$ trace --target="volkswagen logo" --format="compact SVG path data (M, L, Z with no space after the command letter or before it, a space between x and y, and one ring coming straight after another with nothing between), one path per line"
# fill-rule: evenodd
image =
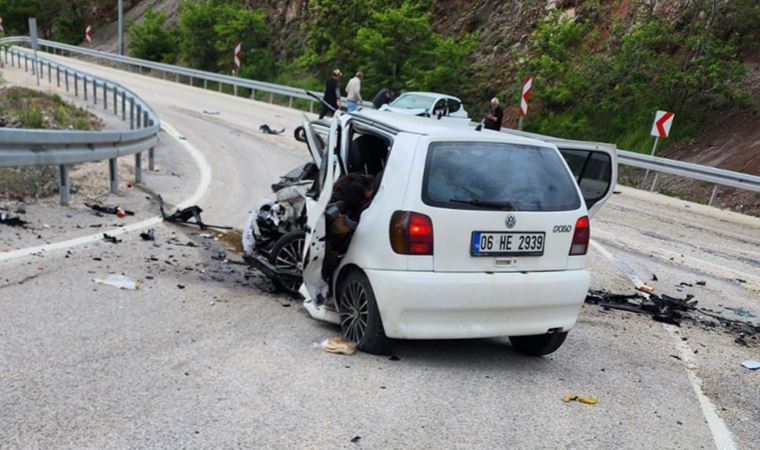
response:
M516 217L514 214L510 214L508 215L507 215L505 223L506 223L506 228L511 229L515 226L516 222Z

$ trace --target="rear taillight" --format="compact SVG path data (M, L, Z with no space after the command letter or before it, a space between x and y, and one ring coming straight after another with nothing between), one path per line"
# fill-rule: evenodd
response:
M390 239L392 248L397 254L414 255L433 255L433 226L430 217L426 215L407 211L396 211L392 216L390 223Z
M579 255L584 255L587 253L590 237L590 224L588 216L585 216L578 219L576 223L572 243L569 254L570 256Z

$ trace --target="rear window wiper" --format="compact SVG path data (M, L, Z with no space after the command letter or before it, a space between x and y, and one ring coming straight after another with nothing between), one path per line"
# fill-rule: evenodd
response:
M500 210L511 211L515 210L514 206L511 202L507 201L493 201L477 199L468 199L450 198L449 201L453 203L458 203L471 205L480 207L493 208L499 208Z

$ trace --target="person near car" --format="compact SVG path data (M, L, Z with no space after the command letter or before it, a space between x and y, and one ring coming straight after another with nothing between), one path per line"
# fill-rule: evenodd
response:
M503 120L503 111L499 104L499 100L496 96L492 100L484 118L484 128L498 131L501 129Z
M333 70L330 78L325 82L325 91L323 97L324 101L336 110L339 108L340 96L340 91L338 83L342 75L341 71L337 68ZM323 119L327 115L332 115L332 111L327 106L323 104L319 119Z
M347 95L347 111L350 112L356 111L360 102L362 102L361 91L361 82L363 79L363 73L359 70L354 77L350 79L346 87Z
M346 252L354 232L358 224L362 211L368 207L374 195L374 177L370 175L347 174L336 181L333 187L333 191L328 209L335 208L336 213L326 213L327 225L325 257L322 269L322 276L325 281L330 281L334 271L338 266L343 256Z
M376 95L373 100L373 105L375 109L380 109L384 105L390 103L393 99L395 95L395 90L391 87L387 87L380 90Z

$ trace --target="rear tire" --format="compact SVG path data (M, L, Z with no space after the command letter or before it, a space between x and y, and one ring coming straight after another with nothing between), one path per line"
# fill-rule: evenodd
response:
M298 126L294 131L294 137L297 141L302 142L307 142L307 140L305 130L303 126Z
M357 343L359 349L368 353L380 355L389 355L393 348L394 341L386 336L379 311L373 291L368 279L365 274L358 270L353 270L341 281L337 294L337 306L340 317L342 334L347 338Z
M557 332L556 333L528 336L512 336L509 338L512 345L515 350L521 353L532 356L542 356L550 354L557 350L564 342L569 332Z
M293 231L282 236L274 245L269 255L269 262L277 268L292 271L303 272L302 261L302 257L305 240L305 231ZM297 296L300 287L302 283L302 276L297 279L287 282L276 279L271 279L277 289L286 293L291 296Z

